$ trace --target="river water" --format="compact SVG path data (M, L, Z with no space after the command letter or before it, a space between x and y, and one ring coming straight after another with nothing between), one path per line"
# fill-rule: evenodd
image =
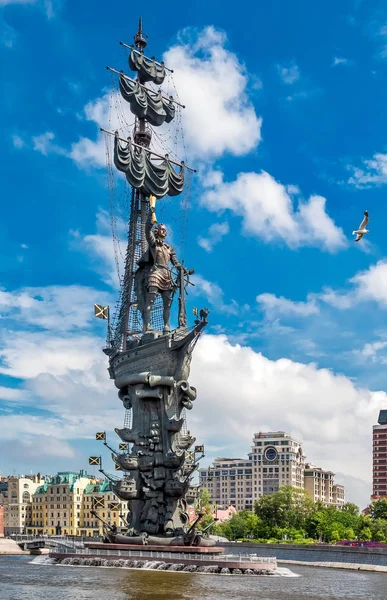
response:
M228 576L127 569L95 567L70 567L47 564L47 557L13 556L0 556L0 600L251 600L387 600L387 574L369 573L353 571L294 566L290 569L279 569L283 576L255 577L232 575Z

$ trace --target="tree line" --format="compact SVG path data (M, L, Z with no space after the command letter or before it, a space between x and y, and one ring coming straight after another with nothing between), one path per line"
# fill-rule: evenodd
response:
M325 505L321 502L314 502L306 491L284 485L278 492L263 496L255 502L254 511L246 510L238 512L227 521L222 523L215 523L211 530L211 534L223 536L231 540L241 540L261 542L272 542L312 543L317 541L331 543L343 540L369 542L367 541L387 542L387 499L381 499L371 504L369 515L364 515L355 504L347 503L340 508ZM206 528L216 516L216 508L210 504L208 490L202 490L198 507L205 513L200 525L202 529Z

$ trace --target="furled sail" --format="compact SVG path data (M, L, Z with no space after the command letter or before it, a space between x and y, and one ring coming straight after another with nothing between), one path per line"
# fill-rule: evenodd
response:
M130 69L139 73L139 78L142 83L146 82L151 81L160 86L163 82L166 74L164 66L159 65L154 62L156 61L150 61L143 56L138 54L132 49L128 60Z
M114 149L114 160L116 168L125 173L127 180L131 186L139 190L147 196L152 195L160 198L166 195L173 196L177 196L183 191L184 185L184 168L182 165L178 174L167 159L163 159L158 165L151 161L149 153L144 149L134 146L130 143L121 142L116 134Z
M163 99L160 93L150 93L137 82L133 82L127 79L121 74L119 80L119 84L122 97L129 103L132 113L141 119L146 118L149 123L154 126L160 126L165 122L170 123L174 117L175 113L175 108L174 104Z

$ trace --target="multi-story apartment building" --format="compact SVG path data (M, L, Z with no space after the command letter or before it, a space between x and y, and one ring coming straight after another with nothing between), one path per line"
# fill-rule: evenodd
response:
M84 492L88 485L97 483L97 479L89 475L83 469L79 473L73 472L59 472L55 476L44 482L35 491L32 498L32 518L27 529L27 533L36 534L40 533L51 535L76 535L81 523L82 504Z
M253 462L254 476L254 494L256 498L278 491L279 487L287 485L302 489L304 485L304 474L305 458L301 443L292 436L284 432L262 432L254 434L252 451L249 455L249 459Z
M252 509L253 505L252 474L252 464L249 460L236 458L217 458L211 467L206 471L200 471L199 477L200 485L207 488L210 494L212 502L219 506L235 506L237 510L248 509Z
M382 498L387 498L387 410L381 410L379 413L378 424L373 426L373 486L371 499L376 500Z
M72 472L61 472L43 482L35 491L32 497L31 518L25 531L30 534L65 535L98 536L103 534L103 523L92 514L90 510L95 510L99 516L111 525L122 526L120 515L127 519L127 503L118 499L112 491L110 482L93 477L82 470L78 473Z
M333 504L334 473L330 471L324 470L311 464L307 464L304 473L304 486L306 490L315 502L320 501L326 504Z
M301 443L291 435L284 432L262 432L254 434L252 448L248 460L239 458L217 458L208 469L199 471L199 485L208 489L210 493L211 501L219 506L235 506L236 510L252 509L255 501L264 495L275 493L281 486L290 486L301 489L307 489L314 500L320 500L327 504L341 506L344 502L344 486L334 485L334 474L315 467L311 470L305 468L305 457Z
M342 507L345 503L345 489L343 485L338 484L334 484L332 490L332 504L338 508Z
M4 537L4 511L3 506L4 505L0 504L0 537Z
M13 476L8 478L8 487L4 502L4 531L5 535L14 534L20 534L25 532L27 527L31 526L32 518L32 497L37 488L43 483L42 476L38 474L24 477Z
M4 478L0 478L0 537L4 537L4 507L5 499L7 495L8 483L8 481L3 479Z
M102 483L90 484L84 489L81 517L81 524L79 530L81 536L103 536L103 521L107 522L111 525L115 525L118 528L125 526L128 512L127 505L127 501L120 500L114 493L110 482L105 479ZM95 516L92 511L96 513L100 519Z

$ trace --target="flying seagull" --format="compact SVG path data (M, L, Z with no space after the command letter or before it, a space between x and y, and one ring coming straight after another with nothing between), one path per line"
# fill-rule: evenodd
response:
M368 212L366 209L364 212L364 217L359 227L359 229L352 232L353 235L356 235L354 242L359 242L365 234L369 232L366 228L369 219Z

